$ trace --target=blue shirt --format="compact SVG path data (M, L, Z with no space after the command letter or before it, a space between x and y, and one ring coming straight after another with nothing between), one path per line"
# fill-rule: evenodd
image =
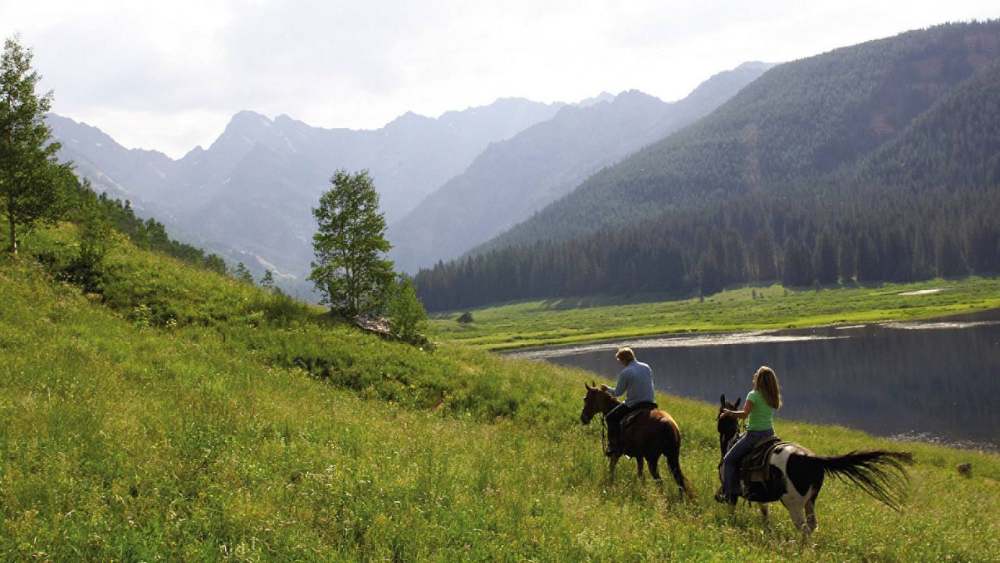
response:
M627 394L626 405L630 407L643 402L655 402L652 371L649 365L633 360L619 374L615 388L608 391L616 398Z

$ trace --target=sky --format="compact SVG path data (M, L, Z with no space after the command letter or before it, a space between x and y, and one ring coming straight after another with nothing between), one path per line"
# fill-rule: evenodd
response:
M34 66L43 76L42 89L54 91L54 112L100 127L126 147L155 149L177 158L199 144L207 147L222 131L232 115L246 108L272 117L282 114L322 127L378 128L407 111L435 117L446 111L488 104L500 97L523 97L544 102L580 100L601 93L638 89L668 101L682 98L708 76L752 60L783 62L922 27L948 22L1000 17L1000 1L800 1L632 1L612 0L398 1L140 0L0 0L0 36L18 35L35 52Z

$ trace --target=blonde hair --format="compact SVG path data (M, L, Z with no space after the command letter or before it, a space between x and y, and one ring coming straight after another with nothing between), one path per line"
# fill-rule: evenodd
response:
M780 386L775 372L769 366L761 366L755 373L753 377L753 386L755 390L759 391L768 405L774 409L780 409L782 404Z
M622 362L628 363L635 360L635 355L632 349L628 347L620 347L616 353L615 358Z

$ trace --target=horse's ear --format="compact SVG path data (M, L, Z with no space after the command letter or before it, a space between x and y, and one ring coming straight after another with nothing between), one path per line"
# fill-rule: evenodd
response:
M734 405L734 408L738 408L742 400L742 397L738 397Z
M720 403L722 407L725 407L726 405L725 395L723 392L720 397Z

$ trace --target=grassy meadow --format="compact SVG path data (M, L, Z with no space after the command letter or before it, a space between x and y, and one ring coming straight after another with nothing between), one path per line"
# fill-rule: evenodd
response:
M825 455L872 447L913 450L912 499L896 514L848 485L830 480L816 504L820 527L809 545L802 545L783 508L774 505L769 528L762 525L756 511L741 506L734 515L710 499L717 485L718 450L713 405L667 396L658 399L677 418L684 435L681 464L697 495L684 502L672 487L635 479L632 463L622 461L616 481L608 482L598 427L579 425L584 373L541 363L503 358L465 345L445 343L432 352L375 338L331 321L313 309L119 241L107 261L103 294L83 294L78 287L55 280L51 272L74 248L72 227L36 232L20 258L0 257L0 478L0 560L540 560L775 560L986 561L1000 558L1000 456L922 444L892 442L842 428L777 421L778 432ZM959 476L956 464L973 463L972 478ZM44 255L48 269L30 257Z
M474 322L462 324L456 320L465 311L437 314L431 319L430 330L434 339L461 343L471 347L496 350L687 332L715 332L791 328L898 320L902 321L973 312L1000 307L1000 278L968 278L959 280L931 280L917 283L796 290L787 290L779 285L728 290L705 298L671 299L660 296L642 296L629 300L610 298L562 299L514 303L470 310ZM900 294L934 289L942 291L913 295Z

